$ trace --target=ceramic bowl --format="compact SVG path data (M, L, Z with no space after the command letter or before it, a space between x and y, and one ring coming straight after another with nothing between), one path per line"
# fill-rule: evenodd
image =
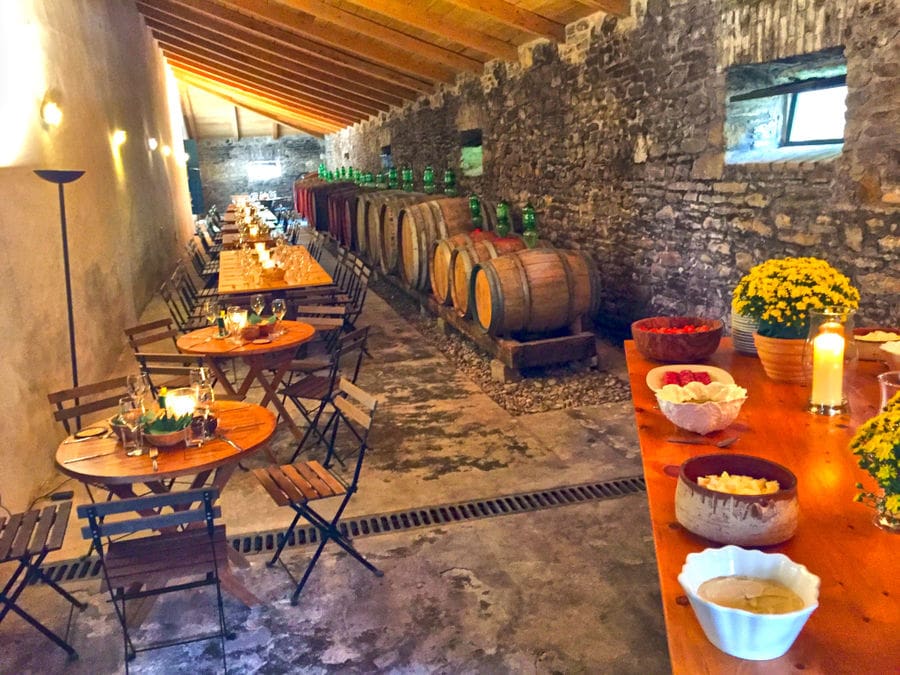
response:
M812 612L817 608L820 583L819 577L810 573L805 566L794 562L784 555L748 550L735 546L727 546L719 549L710 549L688 555L678 579L706 636L712 644L727 654L748 660L767 660L782 656L793 644ZM747 611L720 606L698 597L698 588L704 582L717 576L743 575L779 581L798 594L804 603L803 609L783 614L757 614Z
M143 438L147 443L155 447L163 448L172 447L184 442L186 438L187 431L183 429L178 431L162 434L144 433Z
M657 402L663 415L679 428L699 434L708 434L725 429L735 421L746 398L746 390L730 384L734 392L733 397L726 400L713 400L702 402L677 402L667 398L668 392L665 387L656 392ZM714 383L706 386L711 389L730 386L719 383Z
M721 340L724 325L721 320L698 317L683 316L685 317L653 317L633 322L631 327L633 339L638 350L645 358L665 362L689 363L705 359L715 352ZM649 332L650 328L680 328L688 325L701 326L708 326L710 330L697 333L684 333L672 334Z
M682 463L675 495L675 511L678 522L690 532L719 543L747 546L764 546L783 542L794 536L799 518L796 477L788 468L755 456L725 453L696 456ZM741 475L778 481L780 488L777 492L763 495L739 495L716 491L700 486L697 481L699 476L719 475L725 470L731 475Z
M887 363L889 370L900 370L900 341L894 341L885 344L880 347L881 357L879 360L883 360Z
M890 359L882 349L882 347L896 341L898 350L900 350L900 338L876 340L866 339L866 337L877 331L883 334L887 334L900 335L900 328L885 328L870 327L853 329L854 343L857 349L859 359L871 361L885 361Z

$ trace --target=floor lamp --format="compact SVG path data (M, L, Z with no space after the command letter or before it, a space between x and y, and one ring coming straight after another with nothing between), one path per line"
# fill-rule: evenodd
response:
M49 170L35 170L36 175L42 179L58 185L60 219L67 304L71 365L73 387L78 387L78 381L76 347L70 270L67 235L67 226L64 193L64 184L73 182L81 177L86 172L77 170L71 171ZM76 424L81 422L77 419Z

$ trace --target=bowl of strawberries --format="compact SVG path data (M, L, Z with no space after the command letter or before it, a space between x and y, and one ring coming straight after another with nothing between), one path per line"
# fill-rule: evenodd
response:
M650 317L633 322L631 326L632 336L639 352L647 359L664 362L691 362L704 360L714 353L718 347L722 336L723 324L722 320L691 316L680 317Z

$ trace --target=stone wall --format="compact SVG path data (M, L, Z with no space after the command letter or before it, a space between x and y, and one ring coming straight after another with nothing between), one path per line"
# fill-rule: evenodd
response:
M751 266L772 256L809 255L824 257L853 278L863 291L861 321L900 324L900 277L896 274L900 248L900 134L900 45L897 41L900 6L888 0L635 0L631 18L620 20L600 14L569 26L564 46L539 41L520 49L520 64L490 62L481 77L466 77L428 97L327 138L330 167L348 163L376 170L379 147L390 143L396 165L412 164L418 176L427 163L439 170L459 163L459 130L481 126L484 142L484 176L459 180L463 192L474 191L491 200L506 199L521 207L528 199L537 207L542 236L558 245L590 251L601 269L604 292L600 322L619 327L638 317L673 312L726 316L732 287ZM725 165L726 74L728 67L843 46L847 64L848 106L843 154L828 161Z
M204 198L207 208L215 204L221 213L231 200L231 195L265 191L275 191L278 197L291 197L293 182L301 175L317 169L324 149L324 142L308 134L296 134L274 139L270 137L256 137L237 139L204 139L197 142ZM269 181L249 181L247 171L247 163L254 161L271 161L280 160L282 168L282 178Z
M13 511L24 509L36 494L60 485L62 478L53 471L53 456L64 435L61 426L53 420L46 394L72 386L57 187L36 177L32 169L82 169L85 175L65 188L74 313L80 383L90 383L115 375L114 365L126 346L122 328L133 325L178 258L193 229L184 167L147 146L149 136L173 148L182 146L178 108L178 91L167 78L162 57L133 4L114 0L34 0L30 2L0 2L0 62L17 64L0 78L0 260L5 285L0 296L0 332L5 338L0 360L4 394L0 399L3 439L0 449L0 500ZM59 127L42 126L38 113L42 99L49 90L64 113ZM116 149L110 140L116 128L127 131L127 141Z

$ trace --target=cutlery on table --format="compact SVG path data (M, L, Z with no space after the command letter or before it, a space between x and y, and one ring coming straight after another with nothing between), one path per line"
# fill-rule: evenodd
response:
M62 464L69 464L96 458L115 454L119 451L117 447L115 450L104 452L99 453L95 453L90 455L63 460Z
M157 458L160 451L156 448L149 448L149 456L152 461L152 467L154 472L158 472L158 462Z

